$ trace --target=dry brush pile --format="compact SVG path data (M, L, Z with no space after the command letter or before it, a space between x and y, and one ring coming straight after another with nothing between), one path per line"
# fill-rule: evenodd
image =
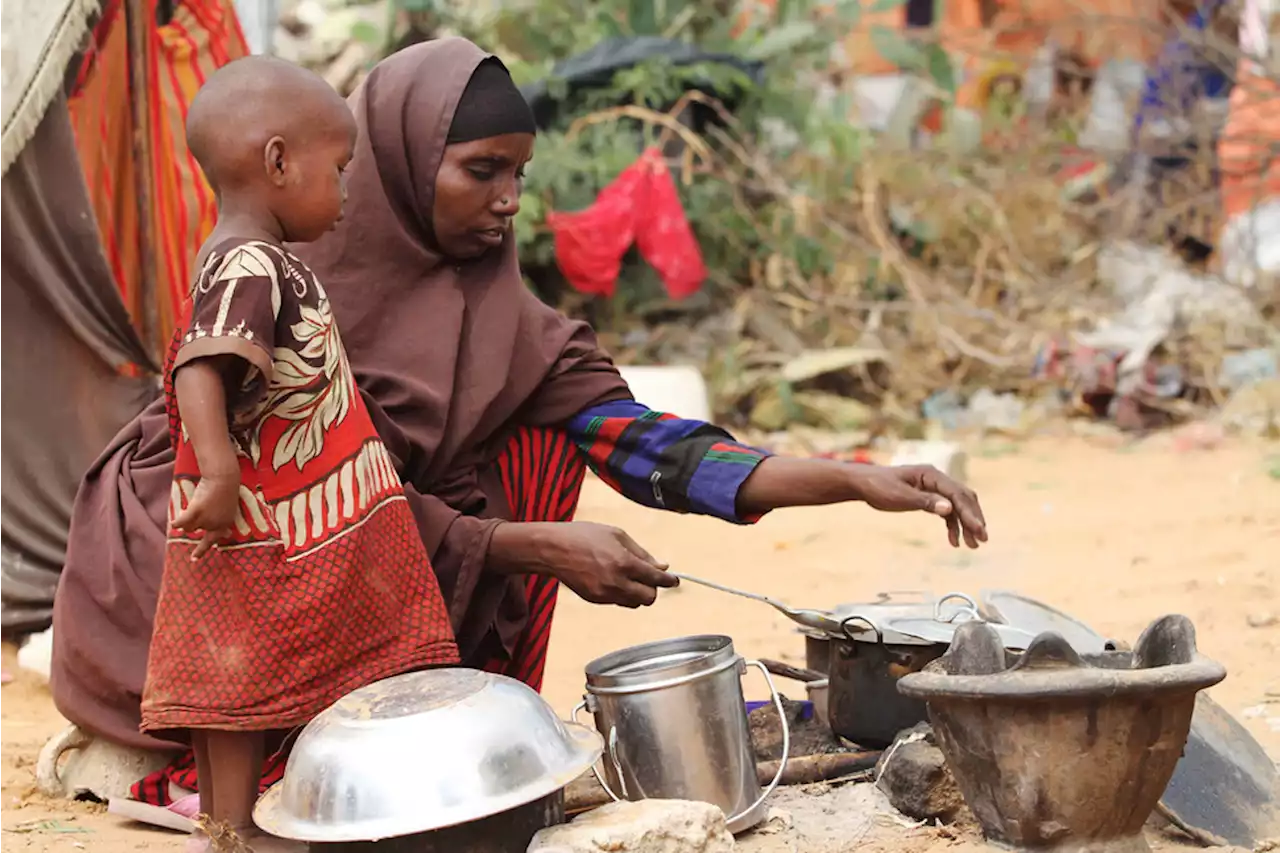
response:
M1132 152L1090 154L1073 146L1089 109L1089 91L1066 56L1049 73L1057 84L1037 105L1018 74L993 77L993 94L981 115L945 109L956 94L956 63L935 44L879 38L911 71L923 106L876 133L862 127L849 103L853 82L831 64L831 26L814 22L812 3L786 3L791 19L743 29L726 17L721 0L651 3L611 0L577 16L564 0L523 0L495 18L454 15L450 4L415 1L395 15L365 13L363 18L402 22L365 43L401 44L405 21L436 32L460 31L503 56L520 82L548 77L555 61L580 53L609 36L659 35L694 41L710 50L763 59L767 70L759 93L730 111L705 91L734 86L703 67L691 71L718 86L690 85L690 71L658 63L617 72L611 84L587 95L541 134L516 229L529 282L546 299L593 320L609 347L625 362L695 362L712 383L717 414L727 421L773 427L802 421L837 427L868 418L913 420L923 399L942 389L1036 392L1035 360L1045 345L1106 322L1130 300L1098 275L1098 259L1116 242L1172 247L1197 272L1220 227L1212 138L1197 110L1184 120L1177 152L1193 162L1152 182L1135 181ZM663 147L711 274L701 293L679 304L666 300L653 271L632 257L612 299L586 298L571 291L556 266L547 213L585 208L645 147ZM1195 388L1194 404L1220 402L1216 373L1227 349L1276 344L1276 288L1265 283L1235 295L1253 306L1244 320L1208 317L1180 324L1163 348ZM919 117L938 103L942 131L921 136ZM1236 65L1234 44L1212 43L1224 67ZM703 112L699 122L687 121L691 104ZM660 7L670 19L650 20Z

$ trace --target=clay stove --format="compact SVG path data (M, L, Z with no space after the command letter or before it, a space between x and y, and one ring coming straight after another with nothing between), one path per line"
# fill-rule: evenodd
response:
M989 840L1020 848L1070 853L1149 853L1141 829L1166 788L1186 742L1197 693L1225 678L1225 668L1197 653L1194 628L1186 617L1173 615L1156 620L1144 631L1133 651L1113 651L1082 657L1057 633L1040 634L1011 664L994 628L978 620L960 626L947 654L924 671L901 679L901 692L927 701L930 721L963 796Z

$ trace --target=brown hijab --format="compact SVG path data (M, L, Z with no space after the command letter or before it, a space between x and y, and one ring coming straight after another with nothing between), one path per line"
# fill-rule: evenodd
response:
M326 287L357 378L382 437L397 462L450 607L464 660L493 627L509 652L526 617L518 580L481 576L492 528L511 512L491 463L516 425L554 426L594 403L630 397L625 384L585 324L571 321L540 302L522 282L513 237L482 259L455 263L434 249L431 227L435 180L455 111L473 71L489 56L465 39L449 38L410 47L381 62L349 100L361 132L355 156L348 170L349 203L338 229L316 243L292 248L312 267Z
M454 263L435 252L428 237L435 178L453 113L472 72L487 55L466 40L448 39L411 47L380 63L350 101L361 129L357 152L349 170L349 197L345 220L317 244L292 247L314 267L329 293L353 370L376 427L393 455L450 608L465 663L479 666L490 651L511 650L528 617L518 581L482 573L492 529L511 513L492 461L517 425L554 426L594 403L630 397L624 383L586 325L569 321L534 298L521 281L513 240L479 261ZM124 428L84 477L73 512L67 556L56 601L52 687L58 709L70 720L115 742L154 748L166 745L138 731L140 697L163 563L166 513L174 463L162 400L157 400Z

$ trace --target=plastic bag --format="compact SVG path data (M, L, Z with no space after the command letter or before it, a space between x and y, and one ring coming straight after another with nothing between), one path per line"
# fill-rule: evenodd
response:
M607 297L615 294L622 258L634 241L643 258L657 270L671 299L682 299L697 291L707 274L700 249L685 216L671 175L658 149L649 149L601 192L589 208L573 213L551 212L546 223L553 230L557 263L569 282L579 292Z

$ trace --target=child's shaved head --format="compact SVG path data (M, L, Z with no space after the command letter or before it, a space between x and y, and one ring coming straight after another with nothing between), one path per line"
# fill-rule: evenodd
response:
M290 147L303 147L322 137L354 133L355 123L343 98L319 76L291 63L266 56L250 56L230 62L211 75L191 102L186 124L188 146L217 193L265 176L263 155L269 141L280 136Z
M228 218L236 230L271 234L279 239L303 243L318 238L340 218L345 197L344 169L353 155L358 125L342 97L317 75L285 61L253 55L230 63L211 75L192 101L186 124L188 144L218 198L220 222Z

